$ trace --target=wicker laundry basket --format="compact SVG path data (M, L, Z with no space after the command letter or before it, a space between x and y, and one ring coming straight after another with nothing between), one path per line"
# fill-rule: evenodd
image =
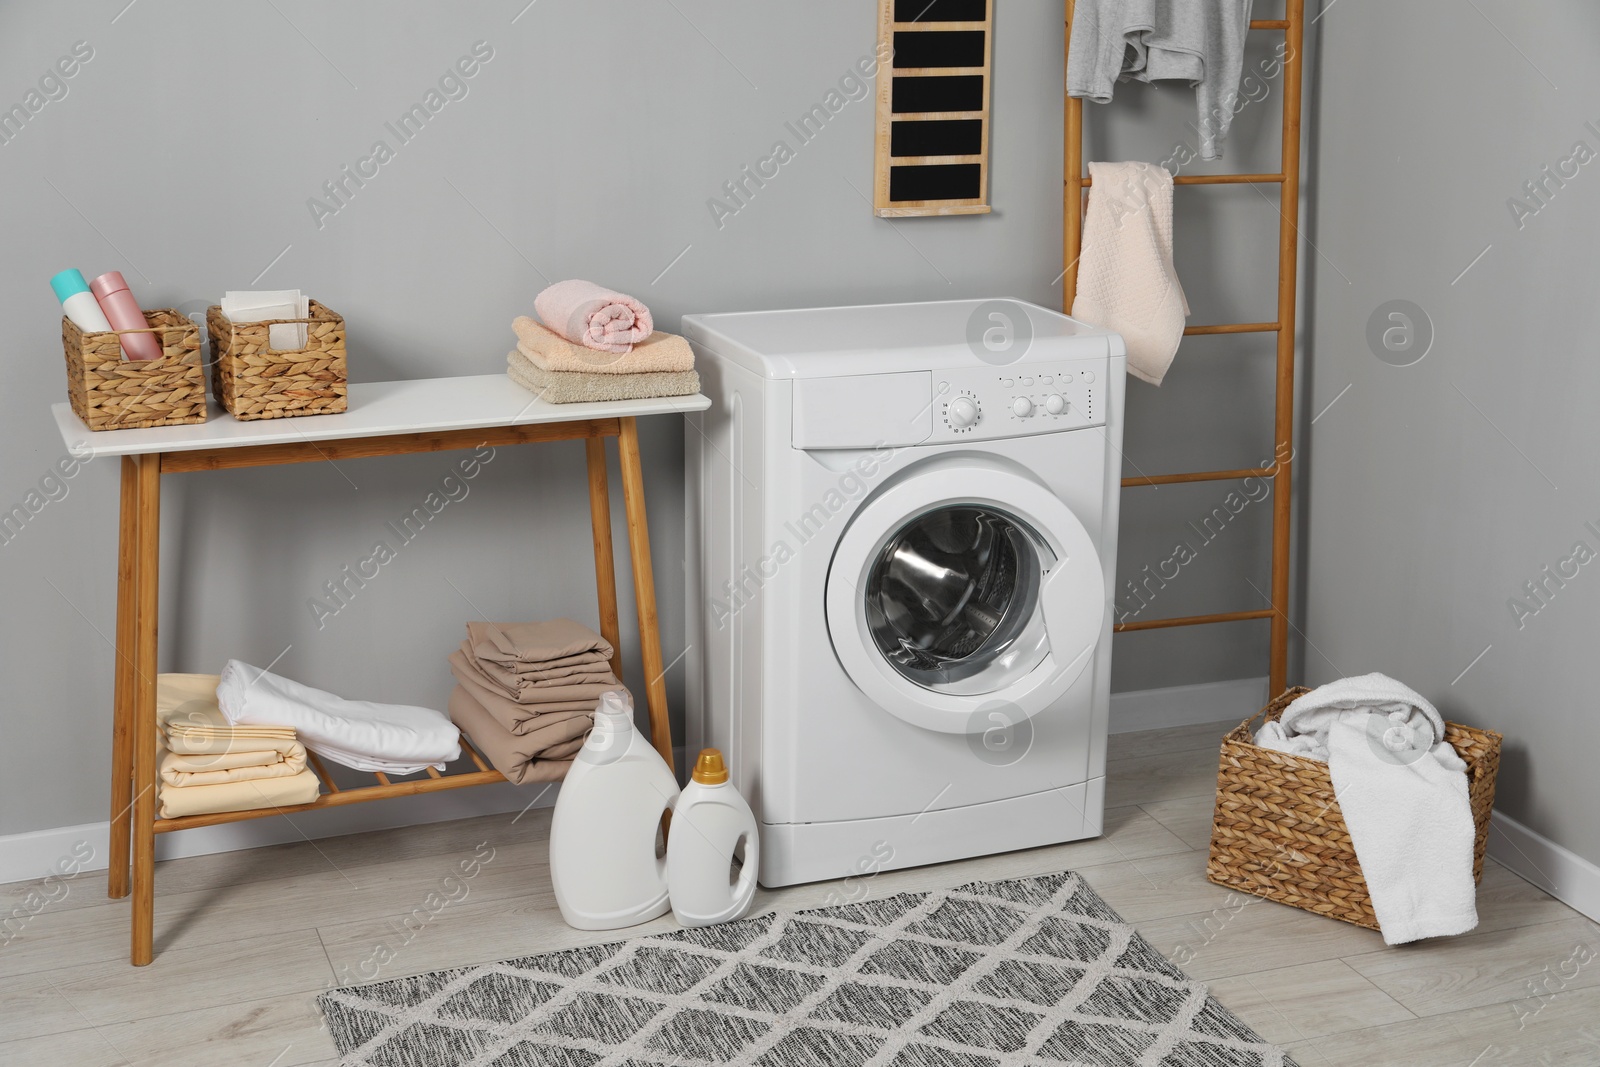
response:
M238 420L248 420L341 413L348 409L348 380L345 323L341 316L311 299L307 318L233 323L222 314L219 304L209 307L206 318L212 357L212 389L218 403ZM307 330L307 345L301 350L276 350L270 346L270 326L280 323L303 323Z
M153 334L163 349L160 358L144 361L124 359L117 332L84 332L68 318L62 318L62 334L71 408L90 430L98 431L205 422L208 415L198 326L175 309L155 309L144 312L147 331Z
M1210 882L1374 930L1379 928L1368 890L1338 803L1327 763L1259 747L1252 739L1262 722L1278 719L1291 701L1310 690L1299 686L1285 691L1258 713L1229 732L1222 741L1217 792L1207 874ZM1501 734L1447 722L1445 737L1467 764L1469 799L1476 826L1474 879L1481 880L1502 741Z

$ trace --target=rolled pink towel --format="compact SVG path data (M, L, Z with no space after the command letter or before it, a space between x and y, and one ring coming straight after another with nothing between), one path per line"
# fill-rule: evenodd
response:
M555 283L536 295L534 302L536 312L550 330L571 342L604 352L623 353L631 351L633 345L649 337L653 331L653 321L649 309L637 299L599 286L587 281L574 279Z

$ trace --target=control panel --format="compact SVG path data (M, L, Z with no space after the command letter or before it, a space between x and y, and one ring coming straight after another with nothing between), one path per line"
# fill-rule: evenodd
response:
M933 373L934 423L931 440L994 439L1101 425L1105 423L1102 400L1107 359L1084 359L1052 364L1009 365Z

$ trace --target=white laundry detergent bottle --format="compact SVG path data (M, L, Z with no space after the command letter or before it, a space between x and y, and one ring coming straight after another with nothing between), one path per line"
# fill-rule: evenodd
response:
M664 813L672 808L680 793L671 769L645 738L634 729L631 697L625 690L603 693L594 716L594 726L564 779L555 806L550 837L550 870L561 917L574 929L605 930L633 926L664 914L669 907L664 858L657 856L657 831Z
M667 881L673 915L684 927L696 927L731 921L744 915L753 901L759 864L758 826L749 805L729 781L729 774L719 749L702 749L688 785L684 788L675 810L667 857ZM735 856L742 858L742 866L734 873Z

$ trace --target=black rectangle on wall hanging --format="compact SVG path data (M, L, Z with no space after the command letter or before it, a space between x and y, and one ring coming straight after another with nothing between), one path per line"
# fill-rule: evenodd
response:
M993 0L880 0L879 44L893 48L892 62L879 68L874 195L874 212L880 217L989 213L987 194L992 42Z

